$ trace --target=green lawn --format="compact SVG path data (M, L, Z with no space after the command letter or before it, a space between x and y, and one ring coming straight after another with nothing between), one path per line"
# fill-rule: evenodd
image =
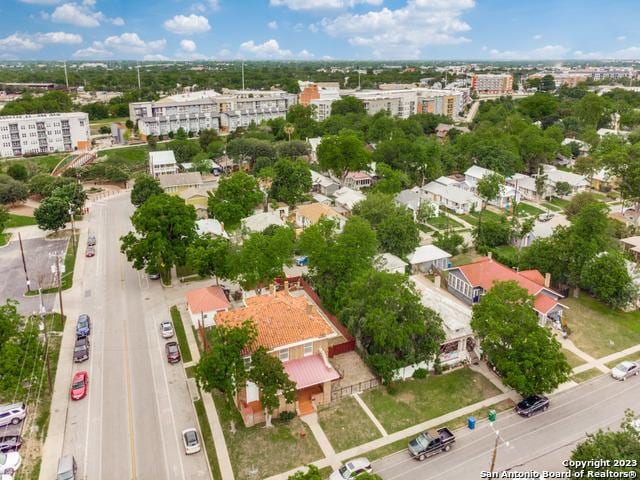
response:
M233 405L229 405L220 393L214 391L213 396L225 436L229 453L236 480L254 480L264 478L287 471L300 465L305 465L322 458L323 454L310 429L297 417L287 422L274 420L272 428L266 429L263 424L248 428L244 427L238 411ZM235 433L231 432L230 424L232 420L235 425Z
M472 225L477 225L480 217L480 212L476 211L475 212L463 215L457 215ZM495 212L487 209L482 212L482 216L483 220L486 219L498 220L504 216L504 214Z
M0 170L4 171L10 165L13 163L18 163L23 165L28 168L35 168L38 172L45 173L50 173L59 162L63 158L69 154L67 153L55 153L57 154L29 157L25 157L13 160L9 160L1 163Z
M443 213L439 216L430 218L427 222L430 225L438 229L445 229L450 227L453 228L459 228L463 225Z
M572 352L568 350L562 348L562 352L565 356L569 364L572 368L574 368L585 363L586 363L583 359Z
M9 240L11 238L11 234L9 233L0 233L0 246L4 246Z
M602 374L604 374L600 370L594 367L583 372L573 375L569 378L577 383L581 383L585 382Z
M184 325L179 311L177 306L172 306L170 310L171 319L174 327L174 329L181 353L183 362L192 362L192 356L187 339Z
M463 368L447 374L436 376L430 376L425 379L414 379L397 383L397 391L393 394L388 393L386 389L381 388L362 393L362 398L387 431L391 433L442 415L501 393L500 391L483 376L467 368Z
M636 352L606 363L605 365L610 368L613 368L623 361L632 361L636 362L640 361L640 352Z
M563 209L571 202L568 200L556 197L553 197L548 203L552 204L560 209Z
M434 231L433 229L425 225L418 223L418 228L424 233L430 233Z
M471 214L462 214L457 216L464 220L473 226L476 226L478 222L478 220L476 216L472 216Z
M451 258L451 261L454 266L458 266L467 264L472 263L475 259L480 257L481 255L474 250L471 250L465 253L461 253Z
M194 402L195 409L198 417L198 420L203 441L214 480L221 480L222 477L217 459L215 447L204 404L202 399L201 399Z
M525 216L529 215L533 216L537 216L545 212L539 208L529 204L520 202L522 203L518 203L516 208L518 216Z
M347 397L333 405L323 409L318 412L319 420L320 424L336 452L340 452L375 439L381 436L379 431L368 417L355 399L351 397Z
M123 159L129 168L133 170L142 170L146 168L148 164L148 146L145 144L140 146L130 147L126 147L101 151L98 153L98 157L106 156L110 159L118 158Z
M624 312L614 310L583 293L579 299L567 298L562 300L563 304L567 305L569 309L566 314L566 320L570 330L570 338L577 347L594 357L599 358L625 349L640 343L640 311Z
M34 225L37 223L34 217L29 216L25 216L13 214L9 213L9 219L6 225L6 228L12 228L25 226Z

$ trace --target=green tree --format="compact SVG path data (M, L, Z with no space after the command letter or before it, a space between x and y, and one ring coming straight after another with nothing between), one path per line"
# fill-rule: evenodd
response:
M564 212L568 219L570 220L582 210L586 205L599 202L598 197L594 193L585 191L586 192L580 192L574 195L564 209Z
M511 225L506 216L501 215L497 218L492 217L484 220L481 230L480 227L480 222L474 230L473 234L476 246L482 250L503 245L509 244L511 237L512 230Z
M63 228L70 219L69 210L69 204L63 198L51 196L43 200L38 208L34 209L34 216L39 228L43 230L50 230L57 231Z
M627 269L624 256L618 252L613 251L609 252L602 252L586 262L583 267L580 278L581 287L587 290L604 303L614 308L622 308L630 304L637 295L637 291Z
M294 206L298 203L310 192L312 185L311 173L307 163L302 161L294 161L284 158L277 161L273 167L274 173L270 192L270 196L275 199Z
M215 141L219 139L217 131L213 129L204 129L199 132L199 137L198 139L200 147L202 151L207 151L210 144Z
M324 479L318 468L314 465L310 464L307 468L307 472L299 471L294 474L289 476L287 480L324 480Z
M482 238L482 226L483 214L486 209L488 202L495 200L499 196L501 187L504 182L504 177L496 173L486 175L479 180L476 186L476 191L478 195L482 200L482 203L478 218L478 224L476 228L476 244L479 244L477 240Z
M293 230L287 227L278 227L268 235L259 232L253 233L244 241L241 249L235 259L235 269L239 282L243 289L258 289L266 286L276 278L284 276L283 266L292 264L295 236Z
M532 307L534 299L514 281L494 283L490 291L484 294L478 304L474 305L471 326L480 339L484 353L502 376L504 383L525 396L553 391L559 385L568 380L571 369L561 349L560 343L554 339L549 329L539 325L538 316Z
M546 75L542 77L540 84L540 90L546 92L552 92L556 89L554 77L551 75Z
M214 276L216 279L216 284L219 284L219 279L222 278L230 280L234 279L235 274L233 266L234 252L229 241L225 238L217 237L205 236L196 238L193 243L187 250L187 263L196 273L202 277L209 277Z
M323 137L317 149L317 154L320 167L326 171L333 171L334 174L341 178L349 172L365 169L368 164L370 157L369 153L364 147L363 141L353 132L346 131L336 135L328 135Z
M148 273L152 271L167 272L174 266L186 264L187 247L192 243L196 235L195 223L196 219L196 213L193 206L185 204L180 197L162 194L151 197L137 208L131 219L135 231L121 237L121 251L126 254L128 261L133 261L133 267L138 270L145 269Z
M249 380L256 384L260 391L260 400L265 412L266 428L272 427L272 414L280 405L281 394L287 404L291 404L295 400L296 390L295 383L291 380L286 372L280 359L268 353L264 347L260 347L251 355L251 367L248 374Z
M299 250L309 257L310 278L323 302L331 310L336 311L339 303L354 278L364 271L370 268L373 258L377 251L377 242L375 234L368 222L362 218L355 216L347 221L342 232L338 233L334 222L328 219L323 219L315 225L305 229L300 237Z
M245 217L253 213L256 206L263 201L264 196L255 179L243 172L237 172L232 175L221 179L218 188L213 196L208 199L208 209L210 216L224 223L226 228L230 229L235 228L240 225L241 220Z
M163 193L163 191L158 180L155 178L149 175L142 174L137 177L131 193L131 203L137 207L141 205L149 198L154 195L158 195Z
M464 243L464 238L461 234L453 232L447 232L443 233L439 232L434 232L434 240L433 244L452 255L456 255L459 251L460 247L462 247Z
M9 213L7 208L3 206L0 206L0 235L2 235L10 218Z
M538 92L531 96L524 98L518 102L518 110L535 121L547 121L547 119L555 117L557 114L559 103L557 98L548 93Z
M200 146L197 142L186 139L177 139L168 143L167 149L173 151L177 162L180 163L184 163L191 162L196 155L201 152Z
M52 192L51 197L56 197L62 199L67 205L70 208L76 213L80 212L86 201L87 195L80 183L74 182L72 183L68 183L55 188Z
M151 134L147 136L147 141L148 147L150 151L154 151L158 148L157 147L158 138L154 135Z
M19 181L24 182L28 179L29 174L27 168L23 164L14 162L10 164L10 165L7 169L6 173L15 180Z
M575 106L575 115L587 126L597 128L604 117L606 113L608 105L607 99L592 92L589 92L578 101Z
M239 388L245 385L247 378L247 368L244 358L246 350L254 343L257 337L257 331L255 325L252 321L248 320L239 325L230 327L223 324L217 325L207 333L212 347L203 353L196 367L196 379L203 389L210 392L216 389L224 393L230 404L234 404L234 398L237 394Z
M37 174L30 178L28 185L29 187L29 193L32 195L38 195L44 198L50 195L54 188L57 179L47 174L41 173L43 174Z
M403 172L394 170L392 167L384 163L378 163L376 166L376 174L379 178L377 182L374 184L373 191L388 194L393 194L398 193L408 186L409 186L410 182L409 176Z
M578 444L571 454L572 465L568 467L574 478L584 478L595 477L602 472L602 468L592 464L590 461L597 459L620 461L618 465L612 465L605 467L612 477L617 474L617 478L636 478L640 472L640 465L637 461L640 456L640 435L632 423L634 419L634 413L628 409L621 425L621 429L613 431L600 429L596 433L588 434L586 440Z
M357 277L350 285L342 301L339 317L358 340L358 344L362 349L366 361L387 384L392 381L394 371L405 366L423 361L428 362L434 359L439 351L439 347L444 338L441 319L437 313L423 306L418 295L413 289L405 276L376 271L370 268Z
M560 182L556 182L554 190L555 190L555 194L560 197L563 197L570 194L572 191L571 185L567 182L559 181Z
M344 115L352 113L357 114L365 114L366 112L364 104L361 100L351 96L347 96L335 101L331 105L331 116Z
M28 196L28 190L26 185L22 182L15 180L8 175L0 175L0 204L11 204L25 201Z
M535 177L534 181L535 185L536 193L539 199L541 200L545 194L546 186L546 184L548 177L546 174L539 174Z

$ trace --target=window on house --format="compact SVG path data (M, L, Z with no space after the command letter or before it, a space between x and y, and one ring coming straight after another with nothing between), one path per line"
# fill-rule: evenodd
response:
M247 367L251 365L251 357L249 356L245 357L243 357L244 365Z
M304 344L304 350L303 354L305 357L313 354L313 344L314 343L310 342L306 344Z
M279 358L282 362L290 360L289 359L289 349L283 349L285 350L281 350L278 352Z

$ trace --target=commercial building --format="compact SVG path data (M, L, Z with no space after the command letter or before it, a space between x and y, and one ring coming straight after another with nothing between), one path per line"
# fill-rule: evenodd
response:
M91 146L89 122L88 114L80 112L71 112L67 113L55 113L8 116L0 117L0 157L20 156L26 154L46 153L82 150L88 150Z
M509 74L474 74L471 79L471 84L472 90L476 91L479 94L484 94L507 95L512 93L513 87L513 77Z
M233 131L239 127L245 127L253 122L257 123L273 118L284 117L289 107L297 102L297 96L280 90L230 90L224 89L222 94L212 90L208 90L170 96L156 101L129 103L130 119L138 124L140 135L167 135L181 128L188 132L196 133L203 129L211 129L225 131Z

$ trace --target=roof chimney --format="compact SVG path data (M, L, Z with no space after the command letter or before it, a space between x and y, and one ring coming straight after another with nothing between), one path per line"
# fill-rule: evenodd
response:
M545 275L544 282L544 287L549 288L550 288L551 280L551 275L550 273L546 273Z
M272 283L269 288L270 294L271 296L275 296L276 292L276 285Z
M287 294L289 294L289 282L290 281L286 280L284 282L284 292Z
M492 260L492 251L488 251L487 256L490 261Z

